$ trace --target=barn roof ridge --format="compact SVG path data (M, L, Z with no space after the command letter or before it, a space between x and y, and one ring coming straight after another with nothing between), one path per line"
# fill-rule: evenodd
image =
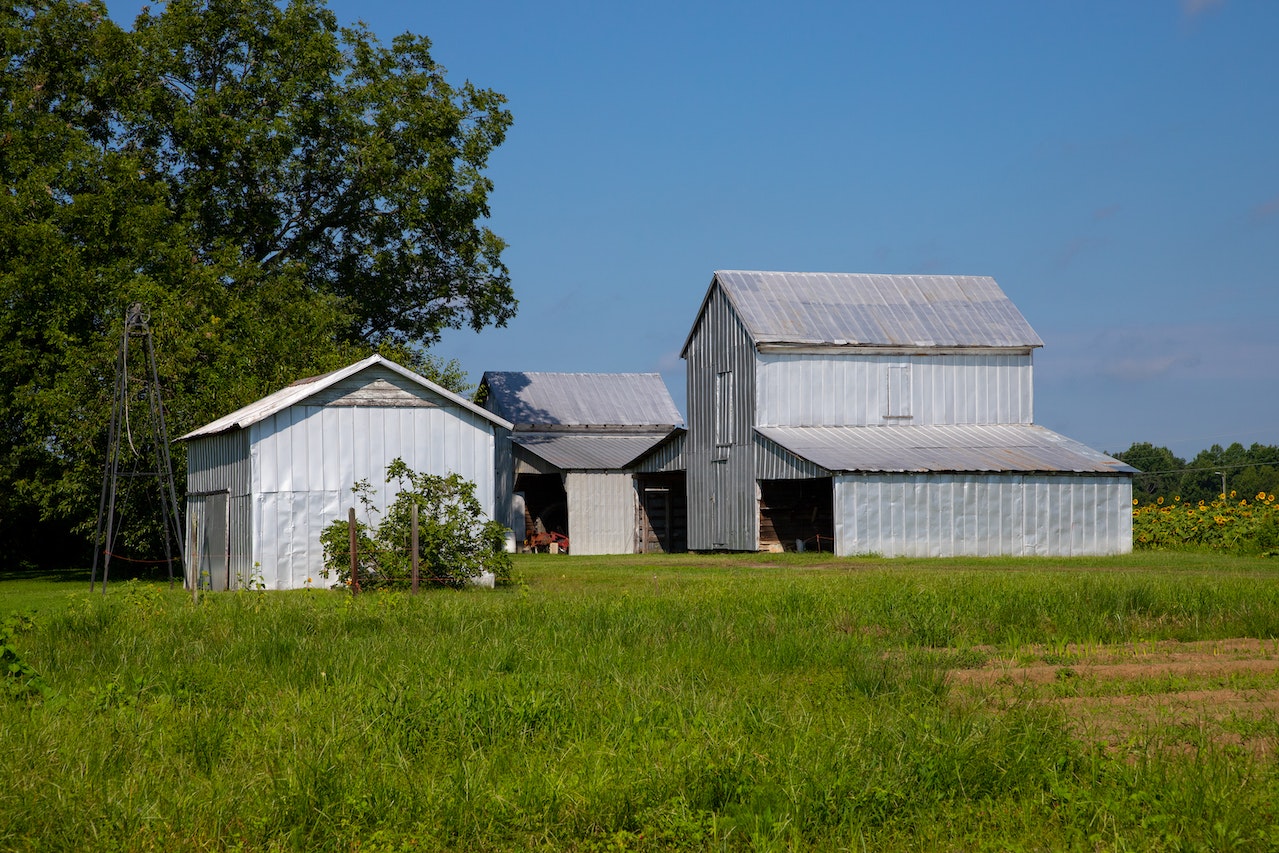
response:
M961 275L844 273L716 270L680 354L685 354L709 300L718 285L756 344L773 343L863 347L1037 348L1044 344L992 276Z

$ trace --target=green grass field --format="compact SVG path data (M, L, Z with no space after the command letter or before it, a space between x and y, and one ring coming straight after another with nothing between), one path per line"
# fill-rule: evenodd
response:
M32 616L9 621L0 724L0 850L614 850L745 849L1176 850L1279 849L1279 577L1279 560L1147 552L1106 560L836 560L818 555L518 558L515 585L500 590L351 596L328 591L190 596L153 582L114 583L106 596L88 594L87 580L0 579L0 612ZM1201 648L1207 665L1142 667L1154 650ZM1246 661L1227 660L1234 638L1254 638ZM1214 703L1223 695L1231 696L1230 714L1213 712Z

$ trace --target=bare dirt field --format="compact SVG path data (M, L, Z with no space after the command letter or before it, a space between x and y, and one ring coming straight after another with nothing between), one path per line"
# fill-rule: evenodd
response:
M1262 757L1279 754L1279 640L1235 639L1184 643L1169 641L1115 645L1067 645L1057 648L1031 646L1010 657L994 655L980 668L951 671L951 679L960 696L1006 708L1018 703L1049 703L1061 709L1073 734L1080 739L1135 758L1153 749L1182 751L1200 749L1240 750Z

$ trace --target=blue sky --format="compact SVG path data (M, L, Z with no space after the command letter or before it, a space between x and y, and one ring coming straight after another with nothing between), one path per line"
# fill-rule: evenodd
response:
M505 256L521 305L508 328L449 333L436 353L459 360L475 380L485 370L660 371L683 409L684 369L678 354L714 269L993 275L1046 343L1035 355L1036 421L1105 451L1148 440L1188 457L1212 443L1279 443L1279 4L1269 0L696 3L500 2L439 4L330 0L341 21L364 20L385 42L405 30L428 36L454 83L466 79L506 94L516 123L491 162L493 229L510 244ZM116 1L111 13L126 24L140 4Z

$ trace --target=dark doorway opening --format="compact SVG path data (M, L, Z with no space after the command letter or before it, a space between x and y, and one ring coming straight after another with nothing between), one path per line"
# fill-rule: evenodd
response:
M834 552L833 479L823 478L784 480L760 480L760 519L759 532L761 549L793 551L804 550Z
M562 475L555 473L547 474L521 473L516 476L515 491L524 493L526 537L530 539L537 533L556 533L569 536L567 501Z
M638 492L637 553L682 553L687 551L687 499L684 473L636 475L636 487Z

